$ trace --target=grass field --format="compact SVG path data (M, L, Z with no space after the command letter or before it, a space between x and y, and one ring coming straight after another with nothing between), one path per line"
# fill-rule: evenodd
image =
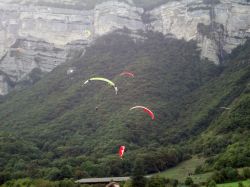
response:
M194 173L196 167L203 164L205 161L205 159L203 158L193 157L192 159L185 161L181 163L175 167L167 170L163 172L157 174L157 175L168 178L177 179L181 182L184 182L186 178L187 177L188 177L190 173ZM204 173L206 174L192 175L190 176L193 180L196 183L205 182L207 179L212 173Z
M231 183L217 184L217 187L238 187L239 182L231 182ZM243 185L246 187L250 187L250 180L248 179L249 180L242 181Z

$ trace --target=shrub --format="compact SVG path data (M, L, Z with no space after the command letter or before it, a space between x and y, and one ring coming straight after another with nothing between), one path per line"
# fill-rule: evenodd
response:
M245 168L244 167L243 172L242 174L244 178L249 179L250 179L250 168Z
M238 185L238 187L244 187L243 183L241 182L239 182Z
M153 176L155 177L151 177L148 181L146 187L165 187L166 180L164 178L157 176Z
M188 185L189 186L193 184L194 183L191 177L187 177L185 181L185 185Z
M216 187L216 182L214 180L210 180L207 185L207 187Z

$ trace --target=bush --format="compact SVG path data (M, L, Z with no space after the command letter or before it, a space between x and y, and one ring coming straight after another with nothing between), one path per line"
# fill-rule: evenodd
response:
M207 187L216 187L216 182L214 180L210 180L207 185Z
M5 172L0 172L0 185L4 183L8 180L10 179L10 174Z
M123 187L132 187L132 181L131 180L127 180L124 185Z
M250 168L245 168L244 167L243 172L242 174L245 179L250 179Z
M67 179L63 179L65 180L59 182L59 187L74 187L75 185L73 181Z
M134 164L133 172L132 181L132 187L145 187L147 181L145 177L143 176L144 174L144 170L143 161L139 159L137 159Z
M195 174L201 174L203 171L202 166L200 165L198 166L197 166L195 170Z
M167 182L171 185L169 186L176 187L178 186L178 180L174 179L169 179L169 182Z
M47 179L52 180L56 180L60 179L61 171L57 168L53 168L48 172L47 177Z
M189 186L193 184L194 183L191 177L187 177L185 181L185 185L188 185Z
M217 183L229 182L238 180L240 176L239 175L237 170L233 168L229 167L225 168L219 171L214 172L210 179L215 181Z
M52 182L41 179L37 179L39 180L36 180L35 185L37 187L58 187Z
M243 183L241 182L239 182L238 185L238 187L244 187Z
M148 181L146 187L165 187L166 181L164 178L157 176L153 176L155 177L151 177Z
M217 183L223 183L225 180L224 176L220 173L222 172L216 171L215 171L210 178L210 180L213 180Z
M239 175L237 170L233 168L229 167L227 168L221 170L223 171L221 171L227 181L234 181L238 179Z

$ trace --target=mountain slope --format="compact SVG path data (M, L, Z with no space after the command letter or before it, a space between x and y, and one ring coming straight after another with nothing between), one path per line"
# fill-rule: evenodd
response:
M13 92L1 101L0 108L0 138L0 150L2 175L10 175L12 179L26 176L37 177L45 177L51 179L58 179L69 177L130 175L134 159L143 159L146 172L154 172L171 167L186 158L187 153L193 153L185 146L198 140L201 133L206 131L215 118L222 113L217 111L220 106L231 102L235 98L226 100L235 91L239 97L249 78L249 64L244 64L236 68L230 64L225 67L218 67L211 63L200 61L199 52L194 42L164 38L162 34L150 33L144 36L145 42L134 41L128 36L115 33L101 38L86 50L84 57L75 57L73 61L58 67L31 88L18 92ZM103 83L95 82L82 86L84 80L94 76L102 76L113 80L119 88L117 97L113 89ZM153 122L145 113L138 111L128 111L133 105L145 105L152 109L157 117ZM119 145L126 145L125 159L121 160L116 156ZM136 77L131 79L118 76L124 70L134 71ZM68 67L75 67L76 71L72 74L67 75Z
M227 82L222 82L217 86L223 87L224 93L224 97L220 101L219 106L222 107L226 106L226 109L222 108L217 108L217 112L221 113L214 118L213 118L207 130L202 133L193 145L195 152L200 152L211 158L207 160L207 166L204 167L205 170L218 169L226 167L235 167L237 168L246 166L250 166L249 154L250 146L249 132L250 128L249 123L250 109L249 100L250 96L249 91L250 73L249 60L250 42L248 41L245 45L240 47L233 52L230 57L234 63L226 70L227 78L224 76L227 80ZM225 87L230 87L229 92L225 92ZM236 81L233 85L233 81Z

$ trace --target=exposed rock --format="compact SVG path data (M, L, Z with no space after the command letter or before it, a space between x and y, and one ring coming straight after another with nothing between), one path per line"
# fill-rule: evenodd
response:
M109 32L113 31L117 29L121 29L125 27L132 31L145 30L145 25L142 23L141 16L143 13L143 9L134 7L122 2L110 1L98 5L95 7L94 16L94 24L95 34L98 36L103 35Z
M58 65L62 63L74 53L81 55L84 51L85 46L89 44L94 38L113 31L125 27L133 31L142 30L145 28L141 20L141 16L143 9L134 7L122 2L111 1L97 5L94 10L82 10L58 8L34 5L35 2L28 4L26 0L19 0L19 4L13 4L13 0L5 1L0 1L0 70L6 73L9 78L16 82L20 81L35 68L39 68L44 72L48 72ZM72 5L71 1L64 2L68 5Z
M9 93L10 89L9 83L8 82L8 77L7 79L6 75L0 75L0 95L5 95Z
M246 41L246 37L250 37L249 28L250 30L250 4L243 0L223 0L219 1L209 0L181 0L167 3L151 11L149 14L152 21L149 25L154 31L158 31L167 34L171 33L180 39L182 38L188 41L193 39L197 41L202 51L201 56L210 60L218 64L223 58L225 53L229 53L236 47Z
M15 82L22 81L34 68L38 68L43 72L48 72L58 65L64 62L68 57L84 55L85 50L85 46L89 45L95 38L116 30L126 28L132 31L131 37L138 37L137 31L143 30L144 31L151 30L161 32L165 35L187 40L196 40L201 50L201 56L217 63L223 60L225 53L229 53L236 47L246 41L246 37L250 37L250 3L245 0L182 0L169 2L161 6L150 11L145 12L142 8L135 7L132 0L127 0L127 3L115 0L106 2L96 5L94 9L88 10L80 10L82 2L74 0L57 0L52 3L50 8L50 0L39 1L23 0L0 0L0 69L3 73L0 83L0 94L6 94L8 89L8 84L7 79ZM53 3L59 4L61 8L54 8ZM37 6L42 3L47 6Z
M66 54L64 49L57 48L52 44L38 40L33 39L18 39L15 44L12 45L6 55L2 59L0 63L0 69L8 75L12 81L19 81L35 68L39 68L44 72L49 72L58 65L65 61Z

